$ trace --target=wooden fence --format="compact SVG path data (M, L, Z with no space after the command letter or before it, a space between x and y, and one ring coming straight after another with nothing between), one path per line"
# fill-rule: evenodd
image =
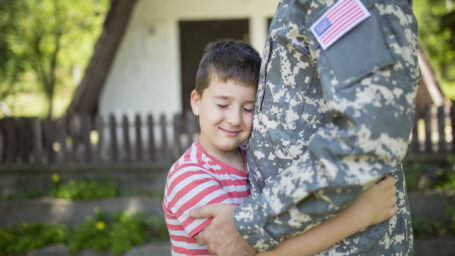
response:
M416 117L414 121L414 126L411 134L407 157L410 158L421 158L440 159L444 158L449 154L455 153L455 105L451 107L443 106L439 107L431 106L425 109L421 115Z
M87 116L76 116L66 119L52 120L33 118L5 118L0 120L0 165L31 165L106 163L114 164L119 163L143 163L161 161L174 161L192 143L199 133L199 128L194 116L189 112L184 115L180 114L174 116L172 120L167 119L164 115L157 117L151 115L145 116L136 115L133 119L125 115L119 119L112 115L106 121L98 116L91 118ZM455 121L455 108L442 107L438 108L432 107L426 109L422 117L416 117L414 128L410 138L410 142L407 158L441 158L451 153L455 153L455 129L451 129Z
M164 114L157 118L152 115L144 116L136 115L133 119L125 115L119 119L112 115L105 121L99 115L94 118L87 116L75 116L65 119L53 120L33 118L5 118L0 121L0 164L12 165L35 164L33 165L54 164L118 163L168 161L175 160L192 142L199 131L195 117L190 112L184 115L176 114L171 121Z

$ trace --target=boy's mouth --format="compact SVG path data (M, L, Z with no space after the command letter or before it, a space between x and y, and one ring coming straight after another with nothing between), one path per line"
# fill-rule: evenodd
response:
M226 129L220 127L219 129L224 133L228 135L229 136L236 136L242 131L238 130L234 130Z

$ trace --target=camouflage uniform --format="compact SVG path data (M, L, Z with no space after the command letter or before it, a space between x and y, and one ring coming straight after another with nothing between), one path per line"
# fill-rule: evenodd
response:
M387 173L397 178L398 213L390 219L356 234L333 246L320 254L327 255L411 255L413 242L410 214L401 161L406 152L414 114L416 89L420 78L417 59L417 25L412 10L412 0L360 0L372 15L325 50L321 49L309 28L336 0L282 0L272 21L268 39L265 47L255 110L254 126L248 148L248 161L253 197L237 208L234 214L234 220L237 230L256 248L261 251L274 249L283 238L306 230L337 213L371 184Z

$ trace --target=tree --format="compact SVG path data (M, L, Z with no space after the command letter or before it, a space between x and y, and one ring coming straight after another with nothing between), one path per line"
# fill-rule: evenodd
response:
M414 3L415 8L414 9L419 22L419 37L424 47L428 52L431 57L433 64L444 80L455 80L455 72L451 73L447 71L455 70L455 12L454 5L451 0L415 0Z
M94 45L95 40L99 33L108 1L104 0L0 0L0 30L1 34L0 41L0 71L1 81L0 99L11 93L29 90L37 90L43 92L47 100L48 106L47 116L52 118L54 97L58 85L62 83L64 79L62 74L69 73L72 66L77 63L86 64ZM87 51L87 45L91 46Z

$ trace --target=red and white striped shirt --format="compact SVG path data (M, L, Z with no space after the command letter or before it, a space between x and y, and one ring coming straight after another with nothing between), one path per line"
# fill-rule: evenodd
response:
M207 247L198 245L195 238L198 233L211 223L211 219L195 219L189 216L190 210L198 207L216 203L235 204L240 204L249 196L248 179L248 173L233 167L207 154L198 141L195 141L192 145L170 169L168 175L165 190L163 206L166 223L168 228L171 242L172 255L212 255L207 251ZM244 151L241 150L245 160Z

